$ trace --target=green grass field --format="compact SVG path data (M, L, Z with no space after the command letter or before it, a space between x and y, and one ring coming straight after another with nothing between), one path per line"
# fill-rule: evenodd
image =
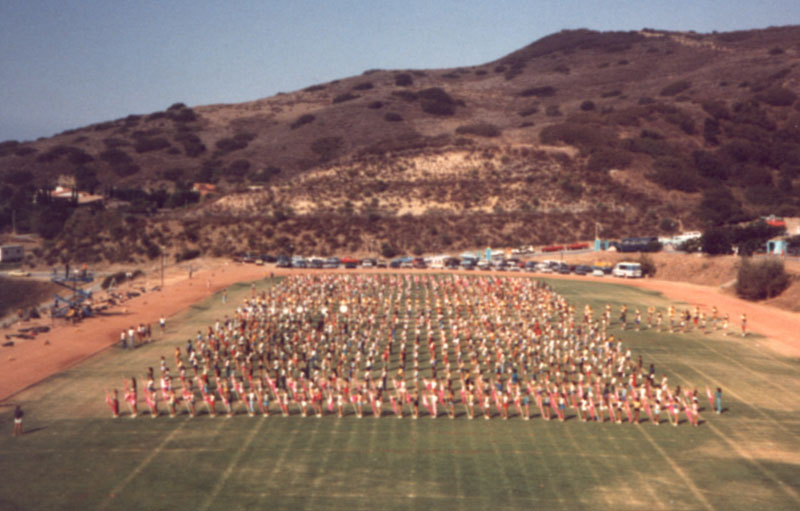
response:
M110 509L114 510L239 509L575 509L622 510L720 509L725 511L759 509L790 510L800 509L800 377L800 362L758 349L758 337L615 331L634 352L670 378L670 385L723 387L727 412L719 416L712 413L704 396L701 427L583 423L574 418L565 422L446 419L426 420L355 418L247 417L169 416L112 419L104 400L104 389L122 388L122 376L142 376L149 365L157 368L161 354L171 361L174 348L221 316L250 291L250 283L230 287L227 310L216 296L169 321L166 335L155 343L127 352L113 348L76 368L53 377L16 397L26 410L24 438L12 438L11 406L0 407L0 509ZM581 310L587 301L598 311L608 302L616 312L620 304L665 307L668 303L661 295L613 284L555 280L550 283Z

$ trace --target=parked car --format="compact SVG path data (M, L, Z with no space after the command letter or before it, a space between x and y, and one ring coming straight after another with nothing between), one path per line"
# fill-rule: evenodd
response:
M641 264L634 262L619 262L612 271L612 275L616 277L627 278L642 278L642 273Z
M325 261L323 259L319 258L313 258L308 261L308 268L315 269L322 269L324 266Z
M425 258L417 257L412 262L412 267L416 269L426 269L428 266L424 259Z
M537 263L536 261L528 261L524 263L524 270L527 272L534 272L536 271Z
M276 267L281 268L290 268L292 265L291 258L290 260L289 256L281 255L282 256L278 256L276 263Z
M14 269L16 270L11 270L7 272L7 275L13 277L27 277L32 276L30 272L19 269Z
M467 270L472 270L476 268L477 262L475 259L471 258L466 258L462 259L460 264L462 269Z
M366 258L362 260L360 264L362 268L367 268L367 269L375 267L375 260L370 258Z
M387 268L387 263L385 260L381 260L379 259L376 264L376 267L379 268Z
M587 275L591 273L592 273L592 269L590 266L586 265L577 265L574 270L575 275Z
M333 257L328 257L325 261L324 268L329 269L334 269L339 267L340 261L338 257L332 256Z
M359 259L353 258L342 258L341 261L342 265L347 269L356 269L361 262Z
M291 260L291 267L296 268L307 268L307 263L306 259L302 256L293 256Z
M460 265L460 261L458 258L452 257L447 259L446 259L444 263L445 268L453 270L458 269Z

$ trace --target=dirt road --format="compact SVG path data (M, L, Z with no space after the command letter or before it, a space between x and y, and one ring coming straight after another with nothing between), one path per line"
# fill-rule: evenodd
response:
M161 291L148 292L125 303L104 316L90 319L76 325L57 322L49 333L39 335L35 340L21 341L12 347L0 348L0 401L6 400L22 390L50 376L73 366L118 343L121 331L141 323L156 325L161 314L167 317L175 315L223 288L239 282L262 278L273 272L277 275L292 273L293 270L274 269L251 265L228 263L219 263L214 267L194 273L191 279L185 273L174 271ZM738 331L739 319L744 312L748 319L748 330L762 334L768 338L764 343L779 354L794 357L800 356L800 314L743 301L721 292L718 288L685 283L647 279L624 281L628 285L659 291L671 300L699 305L708 309L714 305L731 316L732 331ZM550 275L547 277L621 283L622 281L609 278ZM311 270L315 272L327 271L350 272L355 270ZM369 272L384 272L387 270L373 270ZM484 272L467 272L472 275Z

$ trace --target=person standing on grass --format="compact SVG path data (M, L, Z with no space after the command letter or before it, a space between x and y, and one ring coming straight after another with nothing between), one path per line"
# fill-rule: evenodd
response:
M742 313L741 318L741 333L742 337L746 337L747 318L745 313Z
M24 413L20 405L16 405L14 413L14 423L13 436L15 437L23 435L23 426L22 424Z
M117 389L113 389L113 393L109 393L106 389L106 402L112 410L112 414L113 418L119 418L119 408L118 393Z
M720 387L719 386L716 390L714 398L715 398L715 410L717 414L721 414L722 412L722 391Z

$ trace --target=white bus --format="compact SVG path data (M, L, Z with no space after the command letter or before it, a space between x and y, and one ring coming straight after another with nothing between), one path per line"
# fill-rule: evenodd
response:
M642 278L642 273L641 264L634 262L621 262L616 264L616 265L611 274L616 277L627 278Z

